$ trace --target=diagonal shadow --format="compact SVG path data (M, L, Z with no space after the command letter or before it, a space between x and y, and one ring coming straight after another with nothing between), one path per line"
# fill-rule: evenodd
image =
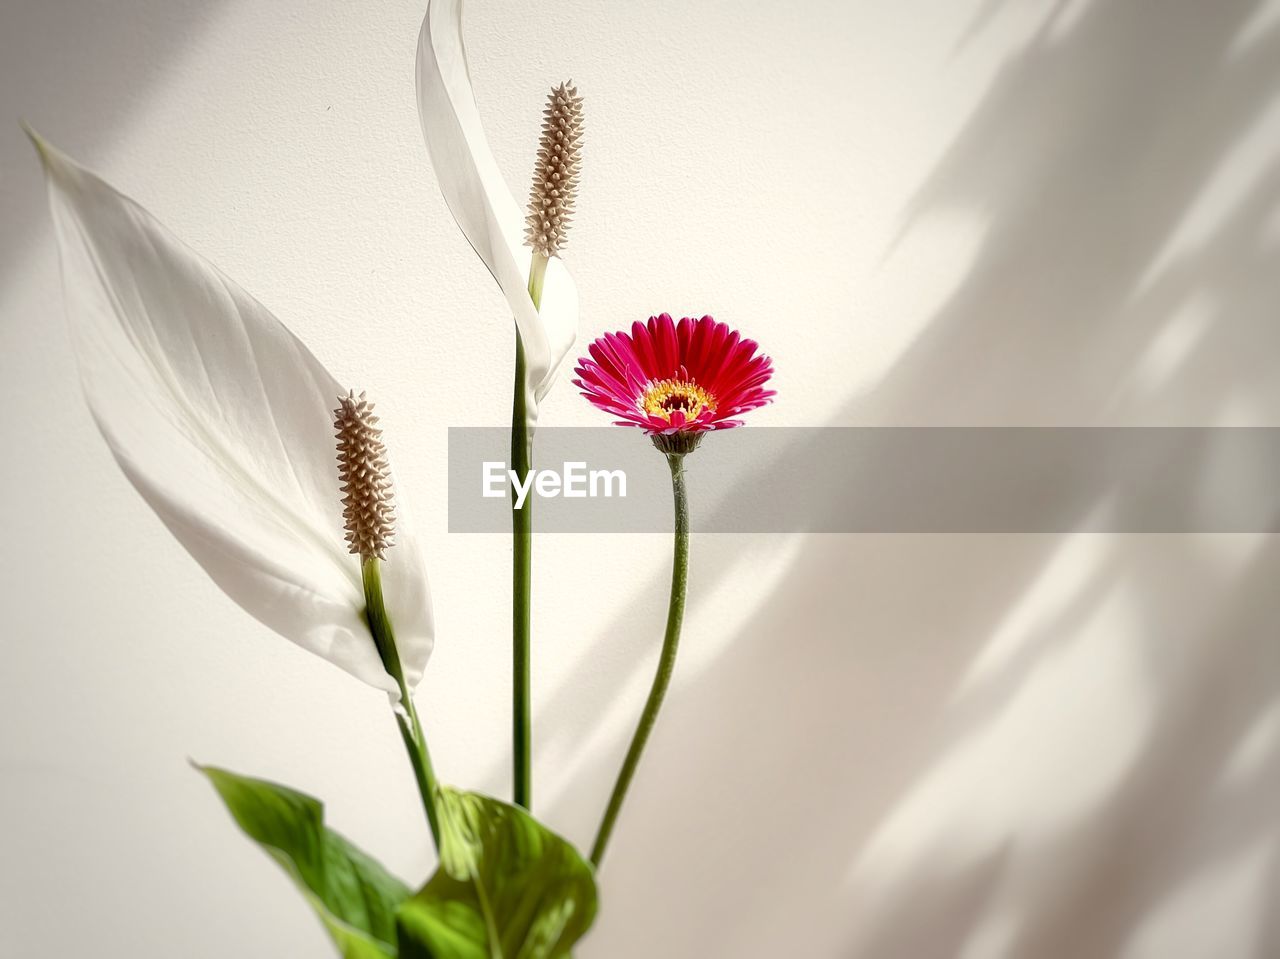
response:
M86 0L6 0L0 11L0 157L21 158L22 167L0 171L0 288L47 218L39 171L17 121L25 119L76 155L90 158L111 142L150 89L164 81L166 68L220 8L221 0L132 0L125 16L112 4Z
M583 955L927 957L951 957L990 917L999 893L1015 909L1006 957L1115 956L1179 883L1272 828L1262 810L1277 792L1272 762L1249 789L1223 793L1217 778L1225 758L1280 690L1280 669L1264 643L1274 610L1275 552L1261 552L1195 628L1176 629L1166 613L1169 590L1197 580L1197 556L1146 570L1115 543L1060 617L1041 623L1001 674L951 709L962 676L1013 605L1034 585L1060 544L1058 538L810 538L750 624L705 672L674 690L602 875L605 912ZM1280 32L1237 50L1235 39L1261 6L1258 0L1097 0L1059 34L1043 33L1011 60L912 205L906 228L939 210L963 206L986 216L987 233L967 278L876 389L833 419L881 424L1069 423L1222 422L1253 402L1255 419L1276 408L1275 327L1264 312L1278 290L1265 220L1280 196L1273 170L1191 252L1162 265L1165 246L1232 151L1272 105L1280 70ZM1143 615L1134 630L1149 658L1154 722L1131 769L1064 842L1079 851L1071 866L1031 862L1052 877L1049 895L1019 898L1004 888L1016 850L996 849L968 864L923 863L899 884L864 897L848 880L850 866L895 806L973 730L991 722L1047 652L1074 640L1104 590L1125 589ZM555 704L571 693L602 713L619 690L651 669L660 621L636 631L653 607L637 600L604 633L624 655L590 657L558 688L539 721L540 746L563 748L581 732ZM592 758L581 789L548 811L579 840L589 835L625 742ZM1136 376L1182 306L1198 300L1211 305L1191 351L1154 377ZM730 558L738 547L704 540L694 547L725 562L700 566L698 590L750 571ZM1202 669L1169 670L1161 655L1172 632ZM1196 496L1199 477L1151 476ZM1079 503L1081 523L1101 504L1125 512L1104 490L1096 503ZM1175 857L1160 851L1176 837L1200 831ZM1081 939L1105 898L1111 903L1095 931ZM1229 828L1205 828L1219 813L1231 816ZM1234 704L1208 714L1226 692ZM665 574L645 586L660 595ZM792 461L821 451L794 449Z
M1242 781L1230 770L1237 748L1277 699L1280 682L1280 657L1275 644L1274 584L1280 574L1280 541L1272 536L1203 628L1214 640L1197 646L1180 641L1175 626L1149 615L1144 635L1153 652L1187 656L1180 668L1164 668L1159 689L1159 715L1144 747L1096 815L1079 823L1060 839L1062 854L1051 890L1039 907L1025 915L1010 955L1068 959L1076 956L1119 957L1163 901L1203 873L1225 865L1258 843L1276 837L1275 800L1280 794L1280 757L1273 749ZM1158 596L1167 583L1158 580L1146 584L1148 596ZM1135 564L1131 573L1142 575L1142 567Z
M862 912L863 892L846 883L851 863L902 798L967 735L995 718L1042 658L1081 629L1104 589L1130 589L1142 611L1157 718L1141 753L1111 795L1062 843L1076 851L1044 900L1022 902L1008 955L1033 959L1118 955L1143 921L1193 871L1220 861L1272 830L1278 787L1274 755L1244 785L1223 785L1222 762L1280 690L1280 670L1272 651L1276 550L1268 546L1209 615L1222 646L1196 650L1179 672L1164 663L1173 624L1161 613L1172 578L1194 575L1195 562L1151 571L1112 552L1059 619L1044 622L997 677L953 708L956 687L1009 608L1033 585L1059 546L1055 538L811 537L747 628L705 673L675 688L603 873L605 913L583 956L763 956L949 957L992 911L1018 850L999 847L971 862L929 863L910 875L876 912ZM1137 422L1151 409L1176 421L1230 414L1244 401L1276 409L1277 329L1266 307L1280 300L1267 217L1277 201L1280 173L1269 173L1199 248L1143 282L1167 240L1230 151L1272 103L1280 66L1280 32L1237 52L1232 42L1261 0L1095 0L1065 34L1039 37L1009 64L914 203L905 227L955 205L978 209L988 218L986 238L967 279L875 391L834 418L884 424L1006 422L1013 398L1025 422ZM138 0L127 20L91 0L10 0L0 12L0 61L7 75L44 78L39 88L0 83L0 149L12 156L18 111L39 125L53 115L80 156L105 143L212 7L194 0ZM571 694L601 713L633 678L650 674L661 625L650 598L665 590L664 572L651 579L604 633L615 655L586 659L555 691L538 724L539 747L572 745L582 731L558 703ZM1133 376L1180 306L1208 297L1212 315L1190 355L1154 383ZM579 839L589 838L625 742L589 759L581 790L546 811ZM0 271L13 268L43 212L39 189L5 189L0 195ZM737 543L702 539L697 590L751 573ZM1280 950L1280 925L1263 916L1258 955ZM51 47L63 51L61 63L38 67L31 60ZM991 0L973 31L997 20L1004 5ZM1280 894L1279 863L1266 899Z

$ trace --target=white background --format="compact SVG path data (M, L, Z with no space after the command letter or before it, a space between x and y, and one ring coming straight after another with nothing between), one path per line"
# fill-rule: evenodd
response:
M341 378L379 400L394 458L428 535L440 639L418 699L445 779L505 795L508 776L508 540L446 534L446 427L507 422L513 333L502 300L445 211L421 142L411 76L423 0L6 0L0 12L0 643L0 956L326 956L321 928L272 862L240 836L187 757L277 779L323 797L335 825L413 882L430 868L427 834L384 698L255 624L211 585L117 472L79 397L36 160L16 124L19 116L138 200L279 314ZM523 196L546 88L570 75L586 96L589 121L581 211L567 255L583 296L582 340L658 311L716 315L758 338L776 359L779 402L751 419L768 425L1280 425L1280 86L1280 3L1257 0L723 0L623 2L471 0L465 23L479 103L500 165ZM1264 537L709 537L696 540L685 645L675 685L601 876L603 910L582 959L728 956L875 959L1212 959L1280 955L1280 599L1280 544ZM572 840L588 844L657 657L669 561L665 537L545 536L538 541L536 613L537 811ZM543 409L548 424L597 425L600 416L562 383ZM733 496L689 461L695 511ZM1081 522L1125 504L1102 500L1081 511Z

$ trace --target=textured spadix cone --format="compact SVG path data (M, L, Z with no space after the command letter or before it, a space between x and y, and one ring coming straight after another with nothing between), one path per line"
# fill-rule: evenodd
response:
M386 551L393 545L395 531L395 512L391 474L378 417L373 412L373 405L362 391L357 397L353 390L339 399L339 406L333 411L337 446L337 457L342 493L343 517L349 551L364 560L386 560Z
M575 87L564 82L550 92L544 117L525 223L525 240L535 254L547 257L558 256L563 248L572 221L580 177L581 149L583 129L583 102Z

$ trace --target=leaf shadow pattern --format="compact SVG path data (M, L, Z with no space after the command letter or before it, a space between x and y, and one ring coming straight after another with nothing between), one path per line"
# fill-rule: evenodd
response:
M0 218L6 226L0 233L0 288L6 285L7 273L20 267L24 252L47 220L47 205L29 145L17 121L20 116L36 126L55 124L48 132L76 156L96 156L95 148L113 142L147 92L201 32L200 27L215 15L220 4L190 0L131 0L126 16L113 5L84 0L61 0L56 5L35 0L8 0L0 12L0 59L8 76L16 79L0 87L0 142L5 156L22 157L22 168L3 171L5 183L0 192ZM47 59L56 50L57 66L51 69Z
M1280 890L1273 811L1280 796L1280 748L1268 739L1245 781L1235 781L1230 758L1254 736L1280 691L1274 590L1280 555L1269 539L1240 565L1223 567L1212 544L1195 538L1107 540L1069 602L1027 629L1015 653L975 685L965 680L1012 610L1034 588L1072 537L810 537L745 627L707 669L675 687L602 875L604 912L583 956L811 955L860 959L1000 956L1015 959L1096 959L1142 953L1147 928L1187 888L1246 849L1261 849L1269 865L1259 901L1273 905ZM1035 425L1266 422L1280 406L1280 379L1273 374L1280 332L1268 316L1280 292L1272 214L1280 197L1280 166L1271 163L1199 238L1170 253L1170 239L1198 214L1197 200L1210 188L1242 179L1224 168L1276 103L1280 30L1239 40L1265 6L1258 0L1093 0L1065 24L1060 9L1003 70L909 209L904 228L956 206L981 212L987 228L969 274L873 392L851 403L833 422L951 425L1015 421ZM1010 704L1042 668L1083 641L1127 648L1141 664L1143 721L1122 767L1048 836L1027 843L1013 820L979 849L931 841L892 878L860 871L897 812L966 742L1009 715ZM605 673L591 656L558 688L539 726L540 745L561 748L581 733L553 705L561 694L588 692L599 711L656 657L651 606L639 599L619 615L603 641L623 649ZM588 835L625 742L589 759L585 787L543 810L579 839ZM1206 955L1246 940L1258 957L1273 954L1280 939L1273 908L1245 917L1256 929L1214 930L1215 915L1184 904L1183 922L1203 919ZM691 602L714 583L751 573L739 545L702 538ZM1111 597L1122 597L1131 620L1123 631L1098 625L1093 613ZM1104 505L1123 523L1131 504L1106 494L1079 506L1081 524ZM1151 475L1189 498L1201 494L1203 475ZM1074 773L1065 759L1038 788ZM1184 330L1180 316L1193 307L1204 314ZM1170 353L1161 346L1170 336L1191 346ZM975 31L1002 15L994 2ZM662 594L663 575L639 592ZM792 461L821 451L796 448Z

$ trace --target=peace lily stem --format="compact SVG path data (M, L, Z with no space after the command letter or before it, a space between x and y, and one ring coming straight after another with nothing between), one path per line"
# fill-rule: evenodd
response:
M436 803L438 787L425 736L411 693L406 683L397 648L393 628L384 606L380 569L381 561L371 556L362 562L362 575L366 605L366 616L379 653L388 673L395 680L400 692L400 701L396 710L396 720L413 769L433 839L438 851L440 840L440 826Z
M666 454L672 477L675 516L672 581L666 629L658 666L649 695L612 793L591 852L591 862L599 868L618 816L665 697L674 670L686 600L689 541L689 516L683 465L684 453L673 452Z
M512 627L513 649L513 774L515 803L527 809L531 806L532 786L531 650L530 645L531 616L532 530L532 499L526 499L521 508L517 508L517 493L512 488L513 566L513 608ZM527 428L524 349L517 335L511 437L511 466L524 484L532 466L532 440ZM548 257L535 252L530 267L528 291L536 310L540 308Z
M525 240L533 252L526 287L535 314L541 317L543 293L549 260L561 252L571 224L578 182L582 128L582 101L574 88L565 82L550 91L546 106L525 223ZM513 568L513 776L515 804L530 809L532 797L532 742L530 621L532 520L530 500L517 507L518 495L512 488ZM511 442L511 468L524 484L532 467L532 438L529 426L527 358L523 338L517 335Z
M391 619L386 609L380 567L396 536L394 489L378 416L365 394L353 391L338 397L339 405L333 412L346 539L351 552L360 558L365 607L363 612L384 670L394 681L399 695L396 710L397 724L408 752L437 851L440 843L440 826L436 806L438 788L423 731L404 672Z
M526 809L530 807L532 780L531 755L531 692L530 605L532 562L532 500L527 498L522 508L516 506L516 491L512 488L512 506L513 564L512 569L513 599L512 623L513 663L513 696L512 717L514 802ZM513 405L511 439L511 466L523 485L531 468L532 449L526 426L524 390L524 352L517 336L515 372L515 396Z

